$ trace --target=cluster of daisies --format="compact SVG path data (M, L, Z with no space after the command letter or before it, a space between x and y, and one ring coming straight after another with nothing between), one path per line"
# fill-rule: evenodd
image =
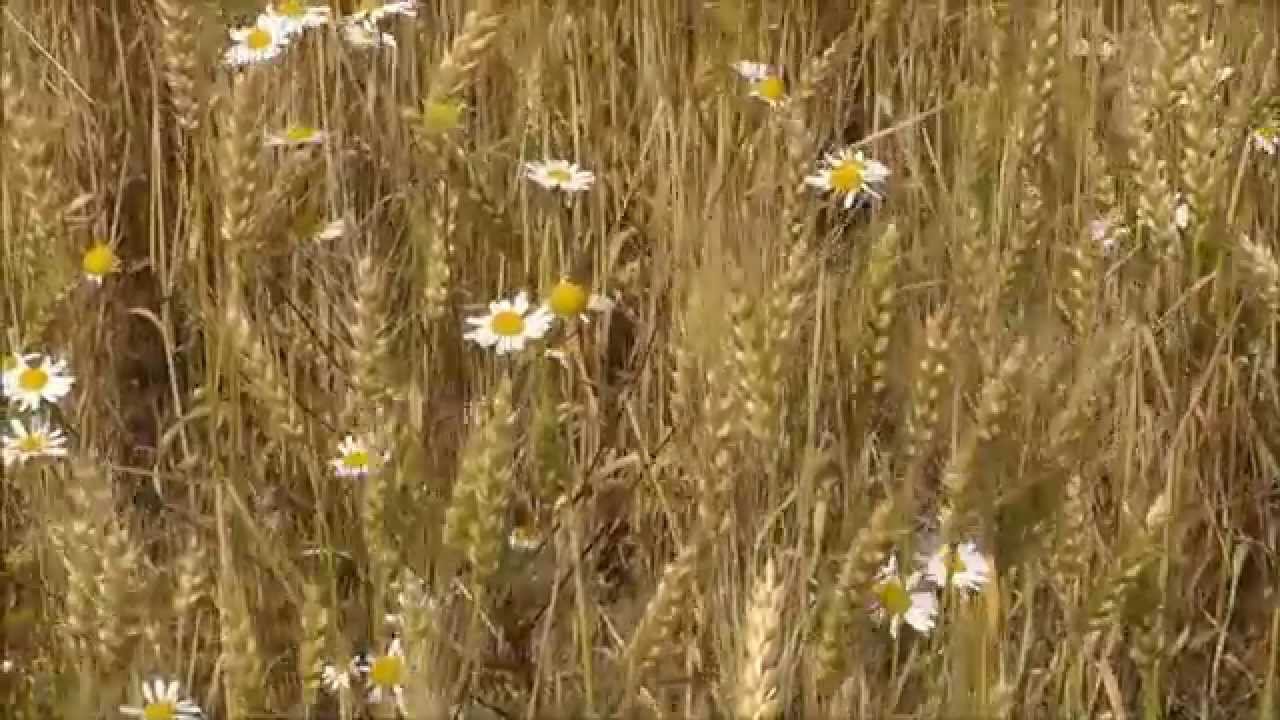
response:
M845 207L850 208L872 199L883 199L882 189L890 174L890 170L883 163L866 157L864 153L853 147L845 147L825 155L816 174L806 177L805 184L831 194L842 200ZM761 62L742 60L733 64L733 68L750 86L749 95L762 101L773 107L779 107L787 101L786 88L781 69Z
M8 427L0 448L4 465L8 468L43 458L65 457L67 453L65 434L50 421L48 410L70 392L74 379L67 370L65 361L46 356L17 353L4 358L0 387L7 402Z
M393 703L404 713L404 684L407 673L407 666L402 642L399 637L393 637L382 655L359 654L353 658L347 669L341 669L329 663L323 667L321 679L329 692L346 698L351 691L353 684L362 685L367 702L371 704Z
M918 563L923 568L906 575L901 571L896 555L891 555L876 577L872 613L877 622L887 623L890 635L896 638L902 625L906 624L920 634L928 634L936 625L939 612L938 591L954 590L962 595L978 592L991 578L992 564L973 541L952 544L938 543L931 551L918 555Z
M304 0L281 0L270 3L251 26L233 29L230 33L233 44L225 53L224 60L228 65L240 67L270 60L282 54L294 39L308 29L330 25L332 20L330 7L311 5ZM417 0L402 0L398 2L365 2L359 10L342 18L338 27L343 38L350 44L357 47L396 47L394 35L380 31L378 24L382 19L393 16L416 16Z
M590 292L586 285L564 278L552 288L543 302L535 306L527 292L522 291L511 300L500 300L489 303L487 314L465 320L472 329L463 337L483 347L492 348L500 355L523 350L528 342L545 337L557 320L590 323L589 312L610 312L615 302L603 295ZM329 463L338 477L359 478L366 476L390 460L390 452L376 447L373 438L348 435L339 443L337 455Z

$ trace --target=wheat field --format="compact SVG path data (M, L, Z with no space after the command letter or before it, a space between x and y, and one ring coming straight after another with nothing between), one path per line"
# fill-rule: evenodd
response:
M0 401L0 719L9 720L684 718L1280 720L1280 355L1280 5L1270 0L425 0L387 3L172 0L12 0L1 4L0 289L4 396Z

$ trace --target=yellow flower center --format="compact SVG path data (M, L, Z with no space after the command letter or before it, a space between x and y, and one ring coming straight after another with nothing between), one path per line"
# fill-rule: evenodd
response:
M368 467L370 463L370 456L367 450L354 450L345 454L342 459L343 465L350 469L362 469Z
M555 168L547 171L548 178L561 184L570 182L572 179L572 174L569 170L562 168Z
M85 273L97 277L102 277L115 271L117 267L118 258L112 249L106 243L98 243L85 252L82 261L82 267Z
M830 184L832 188L843 193L856 192L863 184L864 172L865 168L863 163L855 159L849 159L843 161L830 170Z
M584 287L569 280L562 280L552 289L549 299L549 306L555 314L564 317L570 317L578 315L585 311L589 302L588 293Z
M256 27L245 36L245 44L250 50L259 51L269 48L273 43L274 39L271 32L262 28Z
M292 19L300 19L305 16L306 11L306 7L301 0L283 0L283 2L276 3L276 12Z
M455 101L444 100L427 102L422 113L422 122L424 127L428 132L437 134L447 132L456 128L460 125L462 110L462 104Z
M29 368L22 371L19 375L18 380L18 384L21 389L28 392L38 392L44 389L49 380L49 376L47 372L40 368Z
M152 702L143 708L143 716L144 720L175 720L177 710L175 704L169 701Z
M1267 140L1272 141L1280 139L1280 126L1276 125L1264 125L1256 130L1258 135Z
M403 659L396 655L388 655L379 658L373 662L369 672L370 681L375 685L382 688L390 688L401 684L404 671Z
M507 336L517 336L523 333L525 325L524 319L522 315L513 311L502 311L497 313L492 317L491 324L492 331L498 335Z
M316 128L305 125L294 125L287 129L285 133L285 138L292 142L303 142L308 141L314 138L318 132Z
M890 616L904 616L910 608L911 604L910 596L900 580L892 579L880 584L876 591L880 603Z
M38 453L43 451L48 445L47 439L44 435L37 433L30 433L18 440L17 445L18 449L27 453Z
M771 75L765 77L754 83L753 91L756 95L765 100L771 102L778 102L784 97L785 85L780 77Z

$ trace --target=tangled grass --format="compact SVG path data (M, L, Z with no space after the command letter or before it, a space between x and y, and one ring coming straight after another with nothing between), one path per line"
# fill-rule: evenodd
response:
M1280 168L1276 156L1279 8L1269 1L718 0L442 0L314 9L309 27L252 27L259 4L176 0L10 0L3 14L0 287L5 333L4 463L0 504L0 715L14 720L328 718L1236 718L1280 717L1279 527Z

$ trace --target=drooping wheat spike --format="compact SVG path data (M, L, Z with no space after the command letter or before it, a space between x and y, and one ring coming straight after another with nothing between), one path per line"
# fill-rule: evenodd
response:
M235 573L224 568L223 575L219 580L218 604L221 645L221 662L228 718L246 720L262 709L266 679L252 614L248 608L244 591L232 577Z
M1180 102L1184 97L1190 79L1186 72L1189 60L1197 46L1197 35L1198 9L1191 4L1181 0L1172 4L1163 18L1155 49L1155 57L1151 67L1151 76L1154 107L1162 110Z
M1000 285L989 280L997 274L1000 255L975 203L967 203L957 226L959 231L957 260L954 265L958 299L961 310L957 315L964 325L956 329L957 341L975 350L981 372L991 372L997 363L995 353L996 315L994 311Z
M870 591L876 575L883 564L887 553L900 534L900 521L897 515L898 509L894 500L888 499L878 504L865 527L859 531L844 556L839 574L829 592L829 596L819 619L816 646L813 650L813 676L821 693L830 693L845 677L850 655L850 631L857 611Z
M1073 474L1066 484L1063 504L1059 517L1056 551L1052 556L1052 571L1055 582L1066 597L1067 608L1073 607L1078 584L1086 578L1089 560L1089 547L1088 538L1090 515L1090 507L1083 480L1079 474Z
M1158 255L1178 254L1177 231L1174 220L1174 197L1158 132L1158 110L1163 92L1155 87L1150 69L1146 67L1147 73L1137 70L1126 88L1126 105L1129 110L1120 116L1123 133L1130 142L1129 162L1138 193L1137 217L1141 232L1138 238L1142 245Z
M913 383L912 398L904 453L916 466L928 452L932 445L940 417L940 403L943 389L949 370L948 362L950 351L950 325L946 308L941 308L928 318L925 328L925 347Z
M219 664L222 671L221 682L227 717L231 720L246 720L262 708L266 679L257 637L246 594L246 584L231 541L231 519L227 511L224 486L220 484L215 495L215 518L218 540L218 569L215 592L215 600L217 605L220 646Z
M63 299L66 279L59 272L59 264L53 261L64 248L63 208L67 185L57 176L57 151L68 112L43 89L43 74L32 67L17 66L12 56L6 54L2 86L4 119L3 149L6 156L0 167L4 184L10 196L12 224L0 252L0 279L7 286L18 311L16 319L20 337L27 340L40 337Z
M371 615L375 621L383 616L385 601L383 590L392 578L393 570L398 560L395 540L388 522L389 516L388 503L392 498L394 464L380 462L366 476L362 484L360 509L361 529L369 564L368 574L373 596L370 601ZM367 434L372 456L379 458L387 457L388 434L380 425Z
M1111 374L1123 358L1132 331L1130 325L1120 325L1099 339L1100 351L1091 362L1080 368L1078 376L1060 398L1059 410L1051 417L1048 435L1049 441L1045 451L1046 458L1066 473L1075 473L1080 454L1078 446L1095 420L1097 410L1108 384L1116 380Z
M217 168L221 201L221 210L219 231L222 244L221 253L225 266L228 294L241 282L242 255L257 244L252 232L255 220L255 200L261 188L262 178L260 158L261 133L258 122L261 104L259 76L252 71L235 79L228 109L222 114L223 126L217 156Z
M193 536L177 560L175 574L175 584L172 600L172 616L179 624L180 629L185 627L195 607L209 592L209 579L207 566L207 554L197 539Z
M1004 5L991 4L984 11L985 29L988 34L983 69L982 107L975 125L976 142L973 149L974 156L983 166L1003 169L1000 156L1005 134L1002 119L1010 101L1004 78L1004 62L1009 43L1008 21L1007 12ZM994 172L998 185L1003 185L1005 179Z
M700 432L706 459L705 468L698 471L698 503L699 527L709 533L726 531L733 526L736 519L734 503L735 474L732 470L741 450L735 441L735 427L740 418L741 404L730 394L707 393L703 398L702 426ZM722 374L729 373L730 367L726 362L718 372Z
M432 99L459 98L465 91L468 83L472 82L472 76L503 23L504 15L490 3L482 3L481 7L470 11L465 15L461 29L441 61L432 77L427 96Z
M785 412L783 393L786 384L784 360L792 354L792 341L797 335L797 325L807 297L806 286L811 267L803 245L794 245L788 257L788 264L764 301L737 296L732 313L738 319L734 324L736 374L739 379L737 390L744 413L742 419L746 435L762 447L775 446Z
M1216 99L1217 74L1221 66L1220 51L1213 38L1204 38L1196 42L1180 70L1183 88L1179 106L1182 155L1180 159L1180 186L1188 196L1194 235L1199 246L1207 241L1204 231L1222 209L1222 189L1214 186L1214 180L1220 176L1216 166L1226 161L1216 142L1218 106Z
M489 3L481 3L480 7L467 12L459 33L436 67L419 109L407 110L404 115L413 122L426 160L434 163L442 159L441 142L445 131L456 125L464 106L463 99L474 79L475 70L492 44L504 20L504 15Z
M365 255L357 260L354 277L355 294L348 321L350 344L347 355L350 387L346 398L345 421L349 427L372 427L389 391L384 369L388 356L388 339L385 334L386 326L386 310L383 291L388 281L384 272L376 266L372 257Z
M483 423L468 439L464 448L452 497L445 519L444 536L446 542L464 555L470 563L473 579L477 586L482 586L497 570L507 536L504 529L510 494L513 443L512 430L512 386L509 378L504 378L494 393Z
M853 432L861 432L870 412L886 390L889 351L897 290L895 272L899 262L900 233L896 224L889 224L872 247L861 284L863 288L862 303L867 321L856 346L856 362L860 376L855 391L855 400L859 406L859 415L863 420Z
M1106 575L1099 580L1091 596L1094 600L1088 610L1086 629L1090 632L1101 632L1110 625L1120 620L1127 604L1142 580L1143 575L1159 561L1164 548L1163 536L1170 519L1169 497L1166 491L1156 498L1143 521L1139 521L1129 541Z
M450 240L457 226L458 194L450 192L445 182L438 182L430 196L431 202L427 203L421 199L415 202L412 213L415 219L410 227L411 239L419 260L421 283L421 304L423 317L429 322L439 320L445 313L452 277L451 263L453 248Z
M59 235L62 203L60 197L64 185L56 180L55 152L64 114L54 100L42 91L42 74L28 66L21 74L8 73L4 101L5 132L8 157L4 167L13 174L13 182L23 203L23 232L20 236L25 253L21 260L34 261Z
M981 502L990 488L974 484L974 472L980 470L984 475L989 471L988 452L1006 430L1010 398L1014 393L1016 380L1024 370L1027 351L1026 341L1019 341L1009 350L1001 364L984 382L980 392L976 416L972 427L965 435L943 473L943 484L946 494L945 500L948 512L944 516L939 533L947 542L957 542L961 531L973 531L980 517Z
M679 635L692 606L691 598L695 588L695 575L708 541L703 535L694 536L673 561L667 565L655 592L647 604L641 621L633 631L627 647L628 665L633 687L639 673L649 669L664 661L669 661L680 656Z
M1040 4L1035 16L1030 49L1028 54L1025 86L1019 102L1019 120L1015 136L1018 150L1017 156L1022 163L1033 162L1040 158L1050 160L1047 154L1054 104L1053 100L1059 73L1058 56L1060 40L1059 15L1054 3Z
M113 518L113 498L110 483L94 461L82 459L72 465L70 473L73 483L68 487L67 506L67 520L52 528L51 539L61 558L66 576L63 616L63 625L68 655L82 662L98 657L98 636L101 606L98 581L101 576L106 526Z
M164 76L170 92L170 101L173 106L176 124L187 131L198 127L200 108L196 53L197 7L182 0L156 0L156 9L161 21L162 31L161 53L164 65Z
M532 455L536 469L531 489L535 505L543 512L549 512L558 499L570 491L572 483L571 450L566 433L566 424L551 383L539 382L540 389L532 407L529 435Z
M766 720L780 716L784 705L780 692L780 665L783 648L782 619L785 597L784 585L777 579L774 563L771 558L754 586L747 615L744 640L737 679L735 713L738 720Z
M423 581L406 568L402 573L399 581L398 608L407 655L409 683L405 695L405 716L427 720L445 720L449 717L446 684L437 674L437 669L433 664L439 638L438 609Z
M1061 306L1069 324L1078 336L1088 336L1096 323L1095 317L1101 280L1099 250L1091 232L1076 232L1074 240L1067 250L1069 259L1065 291L1061 300Z
M1033 287L1029 259L1032 255L1031 251L1042 245L1047 215L1042 190L1027 166L1017 168L1017 183L1018 189L1014 226L1002 251L997 273L1000 301L1004 305L1015 303L1025 284Z
M1240 254L1240 263L1250 283L1256 303L1265 312L1268 319L1273 320L1280 318L1280 265L1270 247L1246 236L1241 236L1237 244Z
M318 584L309 582L304 585L303 605L300 611L301 634L298 653L298 670L302 688L304 704L308 706L314 705L321 685L323 668L326 662L330 621L322 589Z
M242 380L269 420L266 429L281 439L287 441L300 437L303 431L288 383L280 366L278 357L265 343L263 336L254 329L239 302L234 299L227 303L223 316L224 330L235 356Z
M127 663L134 643L140 630L141 620L138 615L137 598L140 568L139 549L130 537L127 528L114 516L106 525L102 537L100 574L97 584L98 608L97 648L100 667L107 669L119 668Z

